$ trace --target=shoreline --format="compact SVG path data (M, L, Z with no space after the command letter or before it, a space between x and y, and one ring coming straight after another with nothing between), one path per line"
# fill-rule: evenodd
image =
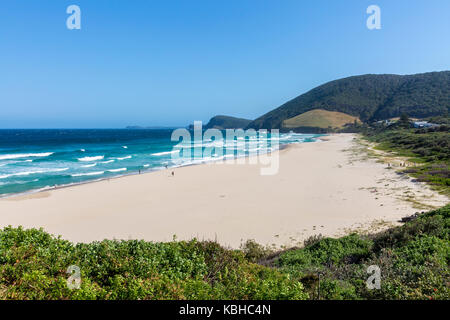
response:
M57 185L53 187L48 187L36 189L29 190L24 192L0 195L0 200L26 196L36 194L43 192L54 190L64 189L78 186L88 184L115 179L123 178L136 175L149 174L161 171L173 170L178 168L208 164L223 161L234 161L243 158L247 159L251 157L258 157L259 155L245 155L241 157L235 156L234 158L226 159L220 159L214 160L204 161L197 163L191 163L183 164L166 168L141 170L141 172L137 171L132 172L110 177L83 181L82 182L66 184L62 185ZM301 144L299 143L291 143L282 145L276 150L271 151L261 155L271 154L273 152L279 152L290 147L292 145ZM314 143L326 140L323 140L318 138L314 141L308 142L301 142L304 143Z
M121 176L48 190L30 194L0 199L0 229L8 225L41 228L49 232L74 242L87 242L106 239L143 239L149 241L171 241L174 234L179 239L217 240L221 244L236 248L248 239L253 239L260 244L278 247L297 246L308 237L319 233L325 236L339 236L353 230L384 228L397 224L399 219L419 211L410 203L401 199L403 192L412 192L431 205L448 201L427 188L401 176L372 159L356 159L350 150L355 147L355 135L351 134L328 135L316 143L291 144L278 151L280 162L279 172L273 176L260 176L259 171L260 165L247 164L217 164L210 162L177 167L174 177L168 175L168 169Z

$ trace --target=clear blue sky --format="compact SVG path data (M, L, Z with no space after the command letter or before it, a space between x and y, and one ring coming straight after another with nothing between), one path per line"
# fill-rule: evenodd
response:
M340 1L262 0L155 1L95 0L41 0L37 1L0 1L0 128L87 128L123 127L127 125L186 125L194 120L207 120L213 115L224 114L250 118L255 118L324 82L347 76L370 73L409 74L450 69L450 0L344 0ZM80 5L82 15L81 30L67 30L66 25L66 7L72 4ZM381 7L382 30L366 29L366 7L374 3Z

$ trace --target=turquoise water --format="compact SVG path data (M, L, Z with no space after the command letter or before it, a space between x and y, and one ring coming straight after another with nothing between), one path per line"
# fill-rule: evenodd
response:
M219 140L193 141L190 145L192 151L190 157L185 156L179 149L173 148L181 141L171 141L172 130L149 130L109 129L65 130L0 130L0 196L48 189L56 187L81 183L124 175L157 170L219 160L224 158L241 156L256 152L265 152L260 140L256 144L250 144L251 137L236 139L235 145ZM313 141L320 135L287 133L281 135L275 140L268 139L269 151L287 144ZM200 147L200 155L193 150ZM175 154L179 155L178 159L173 159Z

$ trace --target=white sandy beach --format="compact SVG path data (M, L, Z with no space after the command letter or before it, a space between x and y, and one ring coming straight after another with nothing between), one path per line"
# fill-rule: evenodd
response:
M125 177L26 195L0 199L0 228L8 225L42 228L49 232L75 242L87 242L106 239L142 239L154 241L171 241L176 234L177 239L211 239L236 248L246 239L255 239L258 243L292 246L300 244L308 236L319 233L330 236L342 235L350 230L384 228L404 217L420 210L413 207L414 202L403 200L409 195L420 202L435 206L441 206L447 203L448 199L407 178L387 169L385 164L373 160L361 159L360 155L348 150L355 145L352 134L326 136L327 141L295 145L279 152L280 166L278 174L270 176L260 175L260 165L205 164L174 169L175 176L168 170Z

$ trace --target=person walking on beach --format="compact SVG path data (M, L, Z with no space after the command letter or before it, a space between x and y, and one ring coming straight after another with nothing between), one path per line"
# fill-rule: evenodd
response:
M173 178L174 176L174 171L171 172L172 176Z

